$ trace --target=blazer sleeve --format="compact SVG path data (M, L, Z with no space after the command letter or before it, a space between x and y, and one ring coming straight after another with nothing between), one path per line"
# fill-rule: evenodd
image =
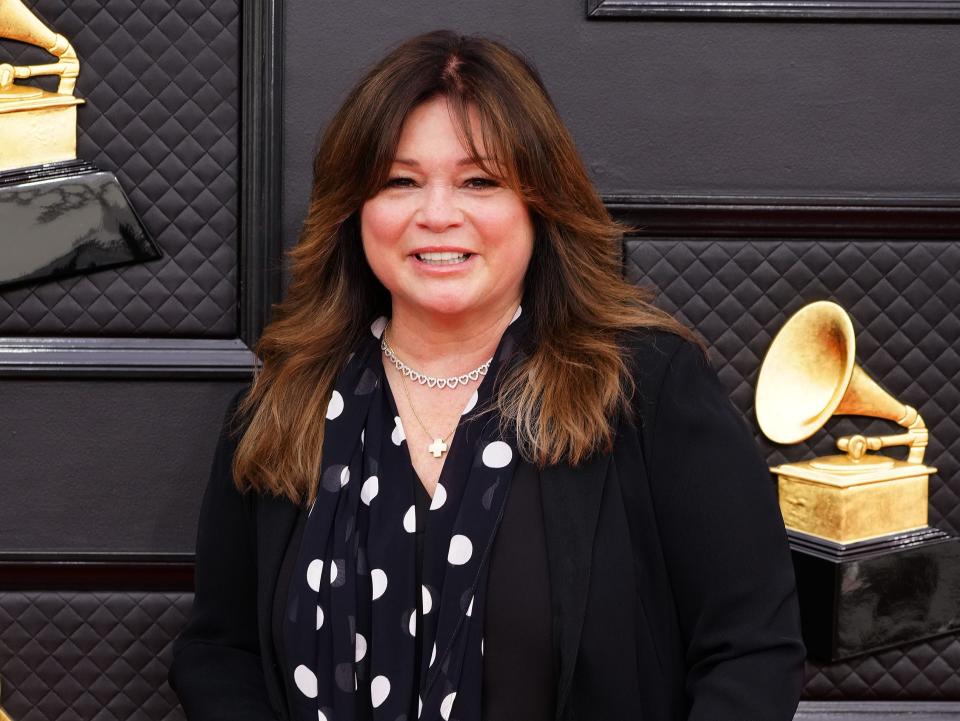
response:
M790 721L794 717L802 686L805 651L801 638L794 572L773 484L746 422L734 407L701 350L683 341L672 356L656 403L650 471L660 535L685 647L688 721Z
M189 721L272 721L276 716L269 702L259 648L256 601L256 532L253 494L240 494L234 485L231 467L237 440L231 422L239 394L230 405L219 438L200 512L195 563L195 594L192 610L185 629L175 642L169 680L179 697Z

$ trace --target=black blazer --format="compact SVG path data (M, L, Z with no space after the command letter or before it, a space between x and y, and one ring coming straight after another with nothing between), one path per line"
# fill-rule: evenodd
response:
M793 718L801 690L804 657L792 564L770 474L760 457L747 424L733 406L700 350L677 336L662 332L641 332L630 337L630 351L636 383L633 419L621 418L613 451L596 455L576 469L563 464L539 471L551 586L554 638L558 661L557 721L788 721ZM196 560L196 593L191 619L175 645L170 679L191 721L287 719L283 687L275 654L271 622L278 571L299 510L286 500L235 491L229 467L236 441L225 431L220 440L201 511ZM534 467L521 462L517 473L539 473Z

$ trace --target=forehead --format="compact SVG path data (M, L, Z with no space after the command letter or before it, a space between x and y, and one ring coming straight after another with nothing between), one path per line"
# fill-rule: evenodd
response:
M457 156L456 160L470 159L471 153L465 131L461 126L453 107L443 95L419 104L409 113L402 126L395 154L396 160L411 159L413 155L425 156L429 158ZM467 110L472 138L479 156L486 155L479 112L471 105Z

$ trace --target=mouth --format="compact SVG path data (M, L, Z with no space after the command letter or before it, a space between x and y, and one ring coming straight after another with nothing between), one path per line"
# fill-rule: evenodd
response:
M418 260L428 265L451 265L464 262L472 256L472 253L456 251L443 251L429 252L426 251L413 254Z

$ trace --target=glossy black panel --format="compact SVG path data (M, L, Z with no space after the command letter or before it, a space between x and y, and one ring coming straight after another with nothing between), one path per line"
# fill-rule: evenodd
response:
M790 531L791 545L799 592L804 639L811 658L832 662L877 650L957 631L960 627L960 539L933 528L898 534L861 543L842 546Z
M0 173L0 286L41 281L159 258L161 254L132 208L116 177L87 163L76 161Z

